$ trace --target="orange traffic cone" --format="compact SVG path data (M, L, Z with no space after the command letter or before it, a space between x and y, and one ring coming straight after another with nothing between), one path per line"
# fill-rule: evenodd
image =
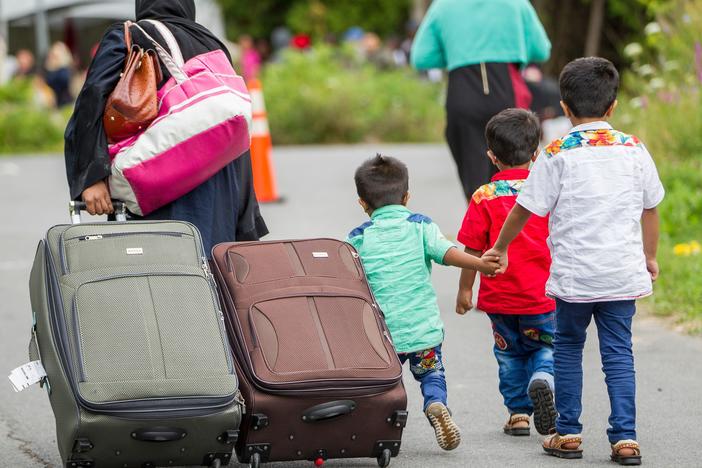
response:
M261 84L258 79L254 79L247 83L252 102L252 115L251 144L250 148L252 164L254 187L257 199L261 203L281 201L277 191L274 169L271 155L272 144Z

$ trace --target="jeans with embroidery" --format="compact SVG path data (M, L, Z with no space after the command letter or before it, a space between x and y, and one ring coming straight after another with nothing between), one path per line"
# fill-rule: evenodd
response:
M533 406L528 394L528 386L535 379L546 380L553 391L553 342L555 323L555 314L552 312L534 315L487 314L492 323L494 341L494 353L499 366L499 389L504 399L504 403L510 414L522 413L527 414L532 414Z
M588 303L571 303L557 299L555 346L556 396L556 408L559 414L556 423L556 428L559 434L579 434L583 430L579 419L582 409L582 389L583 379L582 360L587 328L593 318L597 328L602 366L609 396L611 411L609 419L610 427L607 431L611 444L626 439L636 439L635 420L636 416L635 399L635 376L631 329L633 317L635 313L635 300Z
M442 360L441 344L436 347L417 352L407 353L399 353L398 356L402 364L409 360L410 364L410 369L415 379L420 383L420 387L424 398L424 411L431 403L440 402L447 406L447 389L444 368Z

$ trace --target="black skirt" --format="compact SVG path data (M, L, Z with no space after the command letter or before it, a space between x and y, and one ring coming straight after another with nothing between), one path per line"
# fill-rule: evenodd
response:
M484 134L486 126L491 117L505 109L516 106L515 87L508 63L487 63L460 67L449 72L446 106L447 119L446 138L456 165L466 198L470 198L477 188L489 182L496 169L486 155L487 147Z

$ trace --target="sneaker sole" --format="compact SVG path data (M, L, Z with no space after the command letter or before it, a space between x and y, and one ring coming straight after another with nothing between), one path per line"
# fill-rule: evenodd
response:
M534 410L533 416L534 426L539 434L544 435L548 435L555 426L557 414L555 407L553 394L547 382L543 380L535 380L529 387L528 394L532 402Z
M437 442L443 450L453 450L459 446L461 441L461 437L460 430L452 418L448 410L445 406L441 405L438 409L438 411L432 411L431 407L427 410L428 412L427 416L434 429Z

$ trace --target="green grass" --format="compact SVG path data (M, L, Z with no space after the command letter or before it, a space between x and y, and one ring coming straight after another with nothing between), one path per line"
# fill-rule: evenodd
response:
M381 69L359 60L351 49L317 46L307 53L288 52L280 62L269 64L265 69L262 80L272 137L275 144L304 144L372 142L422 142L442 140L445 119L442 101L442 84L433 83L420 79L414 71L402 69Z
M647 301L652 307L653 313L660 316L671 317L688 331L694 333L702 333L702 253L694 254L688 256L676 254L675 245L696 241L702 244L702 154L682 161L670 159L658 159L658 169L667 191L666 197L659 208L661 219L661 237L658 258L661 274L654 288L654 296Z

